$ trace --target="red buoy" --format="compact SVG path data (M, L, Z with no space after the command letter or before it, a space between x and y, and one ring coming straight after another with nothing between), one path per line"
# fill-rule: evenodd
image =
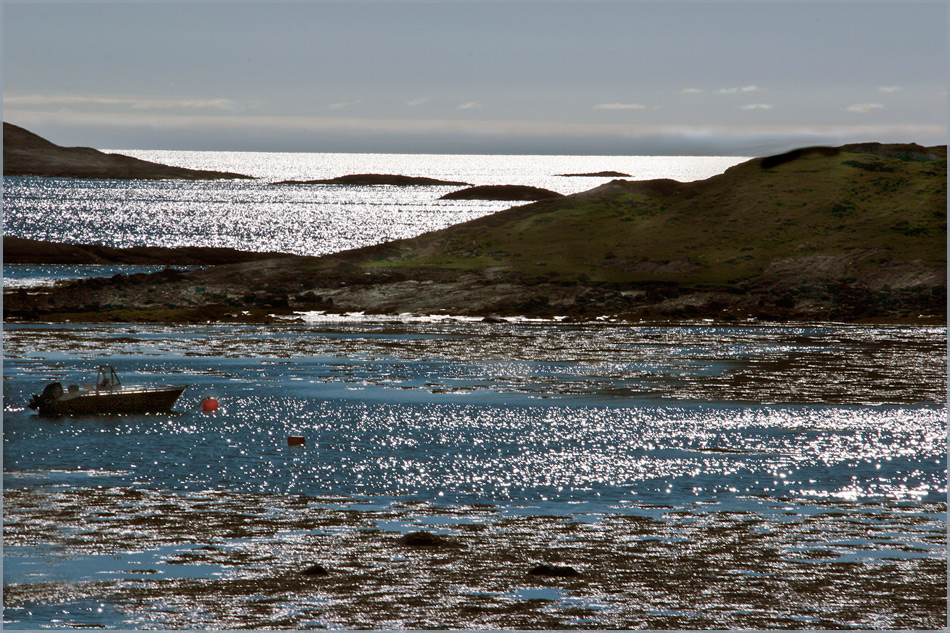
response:
M202 402L202 407L203 411L208 412L216 411L218 409L219 405L218 401L212 397L206 397Z

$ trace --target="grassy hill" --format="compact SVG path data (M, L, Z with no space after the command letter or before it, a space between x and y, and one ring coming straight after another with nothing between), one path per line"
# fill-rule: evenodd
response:
M843 258L853 261L856 271L870 271L882 264L915 261L926 267L946 268L946 149L868 144L830 148L811 148L776 157L748 161L708 180L689 183L661 180L637 182L617 180L587 192L519 207L386 247L390 252L383 259L371 249L353 252L360 265L410 269L509 270L530 279L631 283L652 281L729 286L763 274L783 260L807 261L816 258Z

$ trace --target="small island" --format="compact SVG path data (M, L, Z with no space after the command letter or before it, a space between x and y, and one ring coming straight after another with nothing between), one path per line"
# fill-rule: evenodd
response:
M3 122L3 176L19 176L88 179L151 180L177 179L186 180L251 179L250 176L227 172L189 169L150 162L118 154L105 153L95 149L82 147L61 147L21 127Z
M510 201L537 201L562 197L562 194L549 190L532 186L512 185L487 185L485 186L477 186L449 193L441 197L442 200L487 200Z
M308 181L291 180L276 182L275 185L344 185L357 186L361 185L372 186L382 185L401 186L468 186L469 183L453 181L448 181L431 178L383 174L352 174L329 179L307 180Z
M631 177L630 174L614 171L601 171L603 172L587 173L558 174L558 176L565 177L591 177L614 178L627 178Z

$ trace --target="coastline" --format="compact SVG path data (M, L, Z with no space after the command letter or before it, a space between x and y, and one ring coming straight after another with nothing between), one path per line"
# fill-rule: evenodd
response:
M577 322L608 318L627 322L704 321L941 323L946 321L946 147L866 143L834 147L812 147L743 162L705 180L615 180L582 192L517 206L413 237L315 257L239 252L232 249L139 247L119 249L90 245L54 244L4 237L5 263L93 263L210 266L200 270L124 275L59 283L47 289L4 291L5 322L283 322L299 312L441 315L505 319L515 317L554 318Z
M240 251L232 248L206 247L160 247L142 246L123 248L115 248L101 245L61 243L8 236L3 236L3 265L75 265L98 264L127 265L208 266L282 258L294 258L299 256L284 253Z
M519 317L559 319L570 323L608 319L633 323L766 322L773 323L826 322L930 325L946 323L945 299L927 289L915 293L894 291L888 311L879 293L842 293L839 302L797 302L767 287L743 290L658 283L634 285L530 280L505 272L407 271L381 268L364 271L335 256L264 258L251 254L248 261L188 271L173 270L61 282L50 288L4 290L4 323L57 322L90 323L122 322L135 323L287 323L306 311L334 314L398 315L403 314L473 317L505 321ZM184 262L171 255L161 261L166 265Z

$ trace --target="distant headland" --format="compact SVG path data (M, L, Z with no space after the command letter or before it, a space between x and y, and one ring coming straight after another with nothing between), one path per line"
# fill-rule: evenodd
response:
M189 169L159 164L122 155L105 153L91 148L75 147L69 148L56 145L35 134L15 125L3 122L3 176L28 176L91 179L140 179L147 180L170 179L199 180L228 179L245 179L251 177L235 173Z

